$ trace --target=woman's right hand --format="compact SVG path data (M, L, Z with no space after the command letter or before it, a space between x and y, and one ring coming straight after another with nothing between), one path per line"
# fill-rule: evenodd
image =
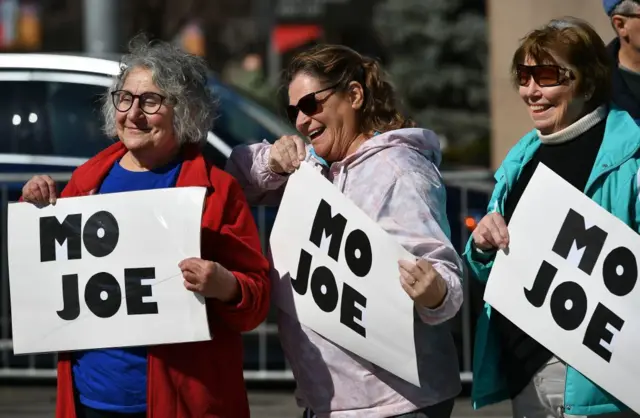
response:
M49 204L55 204L57 196L56 184L50 176L44 175L39 175L31 178L24 186L22 190L22 194L23 200L40 206L45 206Z
M304 160L306 156L306 150L304 141L299 137L294 135L281 137L270 147L268 164L270 169L274 172L280 174L286 174L293 173L300 165L300 161Z
M503 217L497 211L484 216L472 233L473 242L475 247L483 251L498 249L505 249L509 244L509 235L507 227Z

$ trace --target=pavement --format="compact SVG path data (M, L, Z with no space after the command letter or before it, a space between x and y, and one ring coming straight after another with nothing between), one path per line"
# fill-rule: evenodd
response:
M51 386L5 386L0 386L0 418L49 418L54 416L55 400L55 388ZM257 418L301 418L302 412L296 405L292 392L287 390L249 390L249 396L251 416ZM508 402L485 408L478 411L473 411L468 398L460 398L456 404L452 418L471 418L478 417L509 418L510 406Z

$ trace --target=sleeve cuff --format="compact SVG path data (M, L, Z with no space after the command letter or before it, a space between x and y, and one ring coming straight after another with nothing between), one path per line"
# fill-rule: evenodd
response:
M270 168L269 163L269 155L270 151L268 148L261 156L260 166L263 167L262 171L264 176L264 180L267 184L271 184L279 186L286 181L289 175L287 174L280 174L275 172Z
M472 260L482 263L486 263L494 259L496 254L496 250L482 250L476 247L472 241L471 246L471 252L470 250Z

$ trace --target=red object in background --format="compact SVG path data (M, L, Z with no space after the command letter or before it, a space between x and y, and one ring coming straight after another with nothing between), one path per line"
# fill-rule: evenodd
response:
M465 218L465 225L470 232L472 232L477 226L477 221L472 217L470 216Z
M279 25L275 27L272 34L274 46L277 52L281 54L312 41L316 40L322 36L322 28L317 25L292 25Z

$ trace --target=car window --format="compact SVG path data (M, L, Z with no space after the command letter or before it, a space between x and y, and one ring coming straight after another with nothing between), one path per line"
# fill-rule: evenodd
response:
M57 81L34 81L0 80L0 86L3 90L5 99L0 102L0 153L17 153L22 154L90 158L113 143L113 139L107 137L101 130L102 118L100 111L100 100L106 89L105 86ZM282 121L278 116L235 91L218 83L212 83L214 95L218 101L217 117L212 131L232 148L238 145L259 142L265 139L271 143L284 134L293 134L295 130ZM222 166L226 157L216 150L206 150L215 155L216 165Z
M282 135L291 134L295 131L287 125L276 115L229 88L216 82L212 82L211 87L217 100L217 117L214 123L213 132L232 147L242 144L249 144L265 140L273 142Z
M79 157L90 158L114 142L101 132L100 96L106 91L104 86L48 81L11 81L0 81L0 87L4 95L4 100L0 101L0 153L15 153L37 155Z

